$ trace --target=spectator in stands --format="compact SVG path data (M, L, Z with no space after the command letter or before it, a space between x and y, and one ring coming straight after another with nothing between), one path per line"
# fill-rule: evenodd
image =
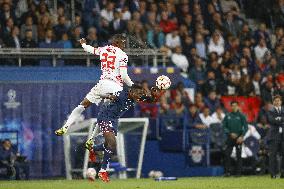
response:
M33 40L33 35L32 30L27 29L25 33L25 37L22 39L21 44L21 48L34 48L38 47L37 43ZM37 62L35 59L23 59L22 62L23 65L33 65L31 66L37 65L38 60Z
M116 34L120 34L126 32L127 26L126 22L123 20L122 19L122 15L120 11L115 11L114 14L114 19L110 22L109 27L110 25L110 32L112 35Z
M276 58L274 57L270 58L270 59L268 63L268 65L266 65L265 71L266 73L270 73L274 76L272 77L276 77L279 73L279 72L283 70L277 62Z
M48 29L52 29L52 23L50 18L46 15L44 15L44 17L43 15L39 21L38 28L37 27L38 35L38 41L42 41L45 40L46 32Z
M272 47L271 46L270 36L267 30L266 24L264 23L260 23L259 28L255 31L254 36L254 38L257 43L262 39L264 39L264 41L268 48Z
M275 48L277 44L278 45L281 41L281 40L284 36L284 31L283 27L276 27L275 32L276 33L272 34L272 40L271 38L272 47Z
M56 39L56 40L60 40L62 36L64 33L68 33L69 31L69 29L66 22L66 17L64 16L60 16L58 19L58 24L53 27L54 32Z
M198 109L198 110L202 110L205 106L204 99L203 101L203 96L201 92L197 92L195 95L194 102L195 100L195 104Z
M284 70L284 47L281 45L277 45L275 48L275 56L278 63L282 70L283 68Z
M12 19L13 21L17 21L14 11L12 9L10 4L8 3L3 3L2 5L2 9L0 13L0 18L2 25L3 26L5 22L9 19Z
M197 105L191 104L189 107L188 123L189 128L203 129L207 128L206 127L202 122L199 115L198 110L196 106Z
M173 49L177 47L177 46L181 46L181 40L179 35L178 30L172 30L171 32L166 35L166 46L170 48L171 49Z
M239 63L241 75L249 75L250 73L250 71L247 64L247 60L245 58L241 58Z
M254 54L255 52L256 59L261 60L259 61L263 62L263 60L265 53L269 52L269 50L266 45L265 39L264 38L260 38L262 39L259 39L259 41L257 45L254 49Z
M7 179L10 179L14 177L15 176L17 180L20 179L21 179L20 174L20 169L22 169L25 174L27 180L28 178L29 180L29 166L27 162L25 160L23 161L18 160L20 156L17 152L16 153L12 147L11 141L9 139L5 139L2 143L0 147L0 167L4 167L7 168Z
M81 45L79 41L83 36L81 32L81 30L80 26L75 26L77 27L73 28L71 40L73 49L74 48L81 48Z
M88 29L88 34L86 38L87 43L92 46L97 47L99 46L99 43L97 35L97 31L95 27L92 27Z
M70 26L71 25L70 20L67 19L67 13L66 15L65 10L63 6L58 6L57 11L56 13L52 14L50 19L51 19L54 25L57 25L59 20L59 17L64 16L65 16L66 21L66 25Z
M5 42L5 43L7 47L20 49L21 45L20 38L19 34L20 36L20 31L18 27L16 26L14 26L11 31L11 34L6 37Z
M216 79L215 74L214 72L210 70L210 71L207 72L207 78L205 82L202 87L202 91L204 95L205 94L210 91L217 91L218 85L218 83Z
M86 30L90 27L95 26L97 28L99 27L100 13L100 9L99 2L96 0L84 0L83 5L83 12L82 10L83 15L82 15L84 19L83 21L84 29Z
M171 57L171 60L175 66L177 66L180 70L181 68L181 72L186 73L188 69L189 65L189 63L186 56L183 54L182 53L182 48L180 46L176 46L178 47L175 47L175 50Z
M58 47L66 49L71 48L72 48L72 44L70 40L69 41L69 37L67 33L63 33L61 38L62 39L58 41L57 44Z
M225 13L229 12L234 6L237 10L238 11L239 11L239 7L237 2L234 0L220 0L220 3L222 11Z
M203 34L197 33L196 32L195 39L195 45L197 52L198 56L204 59L204 61L207 57L207 49L206 44L202 35Z
M220 123L220 125L223 121L225 117L225 113L224 113L222 108L221 107L217 107L215 110L215 112L211 115L212 119L213 117L214 123Z
M260 72L256 72L253 76L252 82L254 90L254 94L257 96L260 96L261 94L261 84L260 82L261 78L261 74Z
M110 1L109 0L105 8L102 9L100 13L101 17L105 19L109 22L111 22L114 18L114 3Z
M146 11L147 6L146 2L144 0L140 0L139 3L139 10L138 10L141 16L141 21L144 25L147 21L147 9Z
M251 73L255 71L256 71L255 61L254 60L251 53L250 49L248 47L244 47L242 50L242 57L246 59L247 60L247 64L249 69L249 73Z
M140 20L140 13L138 12L134 12L132 15L131 21L130 19L128 22L127 28L129 33L132 34L133 34L137 25L141 25L142 24Z
M211 0L211 3L209 4L212 4L216 12L221 13L222 13L222 10L219 0Z
M233 150L233 147L237 148L236 149L237 166L236 175L241 175L242 167L242 160L241 156L242 152L242 148L243 138L248 129L248 127L245 115L242 114L239 110L238 102L232 100L231 104L232 112L227 114L224 119L222 124L225 132L227 136L226 146L225 153L225 175L229 177L232 173L231 168L231 154Z
M220 33L218 32L214 32L209 42L208 48L208 52L210 53L212 52L216 52L220 57L224 52L224 40Z
M100 40L100 42L102 45L106 45L108 41L108 40L110 37L111 36L109 30L109 24L107 20L103 18L102 17L100 21L100 25L99 29L100 28L99 32L99 36L98 36Z
M220 101L217 97L216 91L213 90L209 92L207 97L204 99L205 105L205 106L209 108L210 112L214 112L219 106L220 108Z
M249 76L250 75L243 75L240 80L239 91L238 90L238 95L243 96L254 96L254 88Z
M151 104L143 102L140 102L139 104L141 115L142 116L146 116L155 117L153 118L157 117L158 112L159 110L156 104L155 103ZM150 95L151 93L151 92L148 81L147 80L143 80L141 83L142 88L146 91L146 93Z
M183 82L178 82L175 88L176 89L171 90L170 94L171 98L171 100L174 100L176 96L177 95L181 95L182 101L184 105L185 103L186 107L190 102L190 100L188 92L185 90Z
M25 29L25 34L21 42L21 47L24 48L35 48L37 47L37 43L36 42L33 38L33 31L31 29L27 29L26 31Z
M40 18L43 16L48 16L51 20L51 16L49 12L48 8L45 2L43 1L41 1L39 5L39 9L36 13L37 15L37 19L38 21L42 19Z
M228 78L225 82L225 90L221 90L221 94L223 95L227 95L232 96L237 95L238 87L238 82L235 80L233 78L231 74L230 75L229 73Z
M7 170L7 175L6 175L8 179L13 178L11 177L15 176L16 172L14 165L14 160L15 162L16 157L15 153L12 150L12 146L10 140L7 139L3 141L0 148L0 167L5 167Z
M12 18L8 18L6 21L5 25L2 30L2 34L3 38L5 38L10 35L12 30L14 26L14 22Z
M21 18L22 15L29 10L29 2L26 0L19 0L17 3L15 11L15 16L16 14L17 19ZM21 22L20 24L22 24Z
M203 35L204 36L208 36L210 33L210 31L203 27L205 26L199 23L197 23L196 22L195 27L196 32L194 33L199 33Z
M274 91L273 86L274 88L273 83L274 82L270 79L268 79L261 88L261 97L264 102L271 102L272 100L272 96Z
M165 36L163 32L162 32L160 27L159 25L155 25L153 29L148 30L147 35L147 42L151 48L157 49L158 47L158 49L165 45Z
M31 30L33 35L32 38L33 40L37 42L38 37L37 34L38 34L37 30L37 26L33 24L33 20L32 17L28 16L26 19L25 24L24 23L21 27L21 38L24 38L26 33L25 34L26 30Z
M208 75L210 71L211 72L213 72L214 73L214 78L213 77L211 78L206 77L208 78L207 79L216 79L216 81L220 80L222 76L220 64L218 62L218 56L216 55L217 56L217 60L212 60L207 68L207 72L207 76L212 76L213 75ZM216 89L215 89L213 90L218 90Z
M75 15L75 20L72 26L73 31L77 26L80 30L80 35L84 36L84 28L82 24L82 19L80 15Z
M122 20L123 20L127 21L131 19L131 14L129 10L129 7L125 5L124 5L122 9L122 13L121 11L122 15Z
M267 132L270 127L269 123L268 122L268 114L269 110L273 108L272 104L269 102L265 102L263 107L260 110L257 117L257 123L256 128L259 133L263 139L266 136Z
M249 40L252 43L254 43L255 40L253 39L253 35L251 30L248 24L246 23L245 22L242 26L241 30L239 31L238 36L240 40L241 44L241 46L245 46L245 40Z
M160 99L160 109L159 113L162 114L168 114L170 109L170 103L169 105L168 100L166 95L162 95Z
M212 33L217 30L219 31L223 31L224 29L224 28L221 15L219 13L215 12L212 16L212 20L209 25L209 29L211 33Z
M32 17L33 21L34 24L38 24L37 9L37 8L34 2L30 2L32 3L28 4L28 11L24 12L21 16L20 19L20 24L21 24L25 23L26 19L28 16Z
M177 30L177 22L176 24L173 20L169 19L168 14L166 11L162 11L164 12L161 12L161 20L159 24L162 29L162 31L166 34Z
M194 67L190 70L189 74L189 78L198 85L199 90L201 86L205 81L205 72L203 67L204 63L201 58L195 58L194 65Z
M284 1L282 0L277 0L277 4L273 9L273 13L274 21L276 26L284 26Z
M226 19L224 25L224 26L226 33L227 37L229 35L237 36L237 35L239 31L239 25L237 21L235 20L234 20L232 12L227 12L226 15Z
M185 113L185 106L182 101L182 96L179 94L177 94L174 99L170 105L170 109L173 114L176 115L183 115L181 114Z
M199 116L204 126L205 125L208 129L210 126L210 125L214 123L214 120L210 114L210 110L209 107L205 106L202 111L203 112L199 114Z

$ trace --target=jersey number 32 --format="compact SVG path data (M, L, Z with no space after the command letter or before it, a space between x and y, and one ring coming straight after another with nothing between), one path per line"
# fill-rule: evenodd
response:
M116 56L109 56L108 53L104 53L102 54L103 58L101 60L102 65L102 69L106 69L110 68L111 69L115 69L114 63L115 63Z

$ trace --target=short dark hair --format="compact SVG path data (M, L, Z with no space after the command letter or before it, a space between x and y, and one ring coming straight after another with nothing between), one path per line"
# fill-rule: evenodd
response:
M237 104L238 106L239 103L237 101L233 100L233 102L232 100L230 104L232 104L230 105Z
M273 96L273 100L272 98L273 101L277 99L280 99L282 102L282 97L280 95L277 95Z

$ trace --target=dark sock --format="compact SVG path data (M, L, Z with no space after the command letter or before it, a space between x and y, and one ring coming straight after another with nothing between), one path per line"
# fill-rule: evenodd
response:
M113 152L112 151L107 149L106 147L104 150L104 155L101 167L101 169L105 169L103 170L107 169L107 166L111 157L113 154Z
M103 144L94 145L93 149L95 150L93 151L104 151L105 149L104 148L104 144L102 143Z

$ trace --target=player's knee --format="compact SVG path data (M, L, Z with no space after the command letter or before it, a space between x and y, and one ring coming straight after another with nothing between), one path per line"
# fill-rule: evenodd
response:
M116 153L116 142L114 141L110 141L106 142L106 148L113 152L114 153Z

